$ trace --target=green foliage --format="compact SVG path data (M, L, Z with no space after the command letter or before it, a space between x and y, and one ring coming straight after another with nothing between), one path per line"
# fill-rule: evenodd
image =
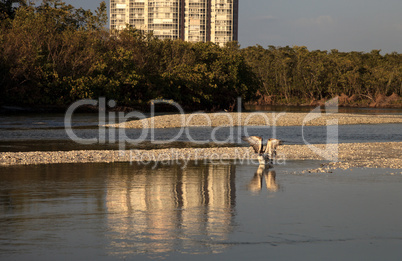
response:
M27 6L27 1L25 0L0 0L0 21L9 18L14 18L16 10L18 7Z
M343 94L348 96L369 97L372 101L379 95L390 95L394 93L401 95L402 77L402 55L396 53L381 55L379 50L374 50L369 53L356 52L344 53L334 50L330 52L316 50L311 52L305 47L277 47L270 46L266 49L260 46L244 48L242 52L246 60L261 81L263 87L259 90L261 94L273 97L277 100L283 100L288 103L294 103L295 98L299 102L331 98Z
M65 106L78 99L91 98L96 99L101 96L116 100L120 106L142 106L154 99L173 99L188 110L204 109L209 110L233 109L238 95L248 100L256 93L258 86L257 78L245 61L236 43L223 48L210 43L189 43L181 41L163 41L130 27L125 30L111 34L103 27L107 19L105 2L101 3L95 14L87 10L77 9L58 0L45 0L38 6L22 6L15 11L15 15L4 20L1 25L4 29L0 35L0 68L2 87L1 91L3 102L31 105L56 105Z
M245 102L254 99L257 93L273 96L286 102L326 98L344 93L349 96L354 94L373 98L378 94L402 94L402 55L395 53L382 56L376 49L370 53L353 52L349 53L316 51L310 51L305 47L267 47L255 46L242 49L236 42L232 42L223 47L210 43L190 43L179 40L159 40L151 34L146 34L131 27L119 32L110 32L104 28L107 21L106 5L103 1L95 13L81 8L77 9L59 0L45 0L37 6L25 1L14 1L2 0L0 6L0 103L5 103L35 106L66 106L79 99L87 98L96 99L102 96L115 100L119 106L144 106L154 99L174 100L188 110L234 110L237 97L242 97Z

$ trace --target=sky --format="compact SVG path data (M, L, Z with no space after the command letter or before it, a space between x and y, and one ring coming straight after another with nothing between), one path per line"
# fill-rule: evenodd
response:
M271 45L279 47L290 46L305 46L310 50L329 50L336 49L343 52L357 51L362 52L369 52L373 50L381 50L382 54L394 52L402 53L402 0L239 0L239 42L242 47L258 45L265 47ZM68 4L78 7L94 10L98 7L101 0L63 0ZM105 1L107 4L109 9L109 1Z

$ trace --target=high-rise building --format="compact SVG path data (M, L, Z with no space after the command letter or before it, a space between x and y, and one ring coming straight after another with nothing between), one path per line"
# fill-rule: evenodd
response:
M239 0L110 0L110 28L113 30L120 30L126 27L128 24L146 32L151 32L160 39L180 39L192 42L203 42L210 41L222 45L228 41L238 41L238 10Z

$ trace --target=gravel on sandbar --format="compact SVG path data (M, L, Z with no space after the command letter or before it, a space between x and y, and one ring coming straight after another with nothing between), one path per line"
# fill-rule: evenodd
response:
M167 164L182 161L197 160L201 160L217 162L231 160L237 160L240 162L248 161L257 164L256 155L250 147L219 147L217 148L177 148L150 150L127 150L123 151L113 150L89 150L67 151L47 151L25 152L4 152L0 153L0 166L45 164L66 163L83 163L136 162L147 164L151 162L159 162L163 164ZM338 168L346 169L354 167L365 168L381 168L402 169L402 142L383 142L381 143L363 143L321 144L312 146L302 145L284 145L279 147L277 151L277 164L280 164L287 160L324 160L328 161L323 168L314 171L319 172L327 172L331 169Z
M170 128L193 127L208 127L225 126L225 127L236 126L321 126L337 124L341 125L358 124L375 124L398 123L402 123L402 116L398 115L379 115L357 114L333 113L322 113L318 112L304 113L293 113L285 112L281 113L273 112L269 113L263 112L241 113L233 113L224 112L220 113L202 113L180 114L156 116L139 120L134 120L116 124L105 125L108 127L121 128Z

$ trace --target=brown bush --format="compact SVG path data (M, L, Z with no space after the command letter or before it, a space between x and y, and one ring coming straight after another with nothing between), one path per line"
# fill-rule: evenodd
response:
M348 98L348 102L350 103L355 102L358 98L359 97L355 94L352 95L352 96Z
M388 97L388 102L391 103L395 103L401 100L400 99L400 98L398 94L394 93L392 95Z
M338 95L338 100L340 105L343 105L348 104L349 97L345 94L343 92L339 97Z

